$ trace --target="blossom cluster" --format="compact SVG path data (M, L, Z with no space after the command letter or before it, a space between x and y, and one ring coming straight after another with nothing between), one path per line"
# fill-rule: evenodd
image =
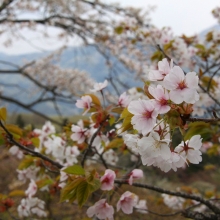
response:
M198 85L198 77L195 72L190 72L186 74L183 71L179 66L173 66L172 61L169 63L167 59L165 58L158 63L158 70L150 70L148 78L151 83L147 89L148 99L140 99L129 102L128 111L132 114L131 123L134 129L138 131L139 135L135 134L124 134L124 140L127 146L130 147L141 156L142 163L149 166L153 165L159 167L162 171L167 172L171 169L175 171L179 168L185 166L185 163L189 163L197 164L202 161L200 147L201 149L202 144L200 135L196 135L185 141L183 141L177 146L175 148L170 146L171 142L171 130L169 120L166 116L167 113L177 110L181 106L185 106L195 104L199 99L199 95L197 91ZM158 121L159 114L164 118Z

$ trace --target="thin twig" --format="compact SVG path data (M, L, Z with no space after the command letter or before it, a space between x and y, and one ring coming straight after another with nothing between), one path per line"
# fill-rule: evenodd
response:
M0 121L0 125L6 133L8 138L8 140L10 143L15 145L21 149L29 153L33 156L37 157L49 162L53 165L60 169L64 168L62 167L64 166L59 163L38 152L33 151L32 149L28 148L25 146L19 143L15 140L14 140L13 136L7 129L3 124L1 120Z

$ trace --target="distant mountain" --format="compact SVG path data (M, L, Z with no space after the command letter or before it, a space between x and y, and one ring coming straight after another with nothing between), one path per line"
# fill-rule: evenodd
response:
M108 67L106 65L106 59L97 51L95 47L89 46L82 46L80 47L71 47L64 50L57 64L64 68L73 68L85 71L97 82L101 82L108 77L109 71ZM16 97L16 99L22 102L29 102L33 100L39 96L39 94L32 94L31 87L32 89L32 82L23 78L22 76L16 75L4 74L0 74L0 81L3 86L3 94L10 97ZM0 61L7 61L21 66L25 62L30 61L44 57L50 54L50 52L45 52L41 53L35 53L20 55L9 55L0 53ZM122 64L112 57L111 59L112 63L120 69L120 77L126 85L131 86L136 86L141 84L140 82L136 82L133 77L128 77L125 73L130 72ZM57 114L52 103L44 103L37 106L34 108L39 111L50 114ZM59 106L63 112L67 115L73 114L73 110L75 107L75 103L72 105L63 104L62 102ZM13 104L7 103L8 109L11 112L15 111L18 112L24 112L24 109ZM14 68L6 64L0 63L0 69L12 69ZM13 84L18 86L16 87L8 87L7 85L8 83Z

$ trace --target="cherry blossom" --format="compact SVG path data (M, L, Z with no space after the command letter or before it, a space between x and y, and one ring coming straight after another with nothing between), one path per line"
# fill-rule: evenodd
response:
M24 182L26 182L27 178L28 179L32 180L30 179L36 180L37 176L38 171L39 173L40 167L37 167L31 166L26 169L18 170L18 169L16 170L18 174L18 179Z
M103 158L107 163L112 165L116 165L116 163L117 163L119 159L118 156L113 149L110 149L108 150L103 153Z
M131 101L128 107L128 111L135 115L130 119L133 126L133 127L144 135L148 134L153 128L154 127L156 123L156 119L158 115L158 111L155 108L155 101L149 100L142 100L140 99L136 101Z
M84 142L87 136L87 129L85 129L82 127L76 125L72 125L71 130L73 132L75 132L71 135L71 139L74 141L77 141L78 144L80 144Z
M24 155L22 151L16 146L12 146L9 150L10 153L15 156L19 159L22 159Z
M185 161L179 154L175 152L171 152L171 157L169 159L165 160L161 157L157 157L153 165L159 167L163 172L167 172L171 170L172 169L176 172L178 167L179 168L184 167Z
M166 89L170 90L170 98L174 103L179 104L183 102L184 101L187 103L193 104L197 101L199 100L199 96L196 90L197 90L198 86L198 77L195 72L188 72L185 77L183 70L178 66L174 66L169 74L165 76L163 83L163 85Z
M30 216L34 214L38 216L39 217L46 217L47 215L47 214L44 209L45 205L45 202L37 198L26 198L21 200L21 204L18 206L18 210L17 208L20 217L26 217Z
M67 173L62 171L63 169L67 168L65 167L63 168L62 169L60 172L60 176L59 185L57 185L61 188L63 188L66 184L66 182L65 182L68 178L68 177Z
M185 141L187 142L182 141L175 149L175 153L176 152L182 156L182 157L187 159L190 163L197 164L199 164L202 160L202 156L201 158L202 152L200 150L202 146L202 140L200 135L196 135L192 137L190 138L192 139Z
M118 212L121 208L122 210L125 214L131 214L133 211L133 209L137 204L138 197L134 194L128 191L127 191L123 194L122 194L117 204L117 210Z
M94 85L94 89L91 89L92 92L96 92L101 91L105 88L107 87L108 83L108 81L106 80L102 83L95 83Z
M169 145L170 140L166 139L162 139L161 141L159 134L155 132L151 132L148 137L144 137L138 141L138 146L139 154L141 155L141 159L143 164L144 165L148 164L148 160L154 158L159 157L159 156L163 158L165 160L169 159L171 157L171 153L170 149L168 145Z
M130 102L130 97L125 93L127 92L125 92L121 94L118 101L118 105L121 107L126 108Z
M168 195L166 194L162 194L163 200L166 205L170 208L176 210L181 209L183 208L183 204L185 201L185 199L180 197Z
M100 178L101 184L101 190L106 190L108 191L113 189L114 185L114 181L116 176L115 172L109 169L107 169L106 171L105 169L105 174Z
M170 72L173 65L173 61L171 61L170 65L169 63L165 57L163 60L158 62L158 70L152 70L149 72L148 79L152 81L156 81L163 80L166 75Z
M148 213L147 208L147 204L146 200L139 200L136 206L134 207L138 210L137 211L143 214L147 214Z
M67 146L65 152L65 157L68 164L68 165L72 165L78 162L77 157L78 156L80 155L80 151L79 151L77 146L74 146L70 147L72 146Z
M114 211L113 207L106 202L106 199L101 199L92 206L88 208L87 213L88 217L90 218L94 216L95 214L96 216L96 217L100 219L104 219L113 220L113 217Z
M131 184L132 186L133 182L134 179L138 179L143 177L143 171L140 169L134 169L129 175L129 177L128 182L130 186Z
M36 194L38 188L34 180L32 178L30 184L29 182L29 187L28 188L25 192L25 193L29 198Z
M124 142L129 149L134 153L138 153L137 143L139 139L139 135L135 134L127 134L123 135Z
M169 95L168 91L161 86L162 85L157 85L157 87L155 88L151 86L148 89L150 94L154 97L156 101L155 106L157 109L159 114L163 114L167 113L170 109L169 102Z
M82 114L84 115L90 110L92 103L92 98L88 95L84 96L82 96L80 100L77 100L76 105L76 107L86 109L86 111Z

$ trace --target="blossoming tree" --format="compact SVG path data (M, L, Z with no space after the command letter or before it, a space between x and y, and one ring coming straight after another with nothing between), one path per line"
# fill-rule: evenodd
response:
M128 216L138 211L142 219L147 219L149 215L164 217L172 216L172 218L182 216L193 219L219 219L220 213L219 194L217 188L208 194L180 186L173 190L154 184L149 184L148 174L144 168L149 167L154 167L154 171L160 170L167 175L173 171L185 170L202 162L204 156L213 152L218 155L219 142L220 138L218 113L220 104L218 100L219 88L219 34L214 31L207 33L206 38L201 40L196 37L189 38L185 36L176 37L171 34L168 29L159 30L154 27L146 27L139 16L132 16L122 20L118 19L114 25L113 32L109 31L105 38L98 36L97 40L99 49L105 54L106 50L114 55L144 81L142 88L134 88L119 92L116 86L117 97L109 96L106 90L111 83L114 88L114 80L95 83L91 86L86 84L87 90L76 101L76 108L83 109L82 114L88 117L75 123L67 123L61 132L57 132L51 122L46 122L42 129L19 128L15 125L7 124L7 111L5 107L0 108L0 138L2 147L12 155L20 160L17 170L19 185L0 193L0 212L8 217L25 219L32 218L53 219L57 210L50 210L55 203L69 204L72 208L77 206L85 210L86 216L90 218L107 219L116 219L122 214ZM146 189L159 194L162 202L175 212L161 213L147 208L154 202L161 205L157 199L146 200ZM105 8L105 4L80 0L73 3L84 3L97 7ZM42 23L50 21L55 25L61 25L53 16L46 19L34 21ZM2 11L14 1L7 1L1 7ZM78 34L87 34L88 28L85 24L85 29L80 30ZM220 18L218 7L213 12L214 16ZM79 18L73 22L85 22ZM122 164L125 156L128 163ZM9 20L14 24L19 21ZM114 9L121 9L109 7L110 11Z

